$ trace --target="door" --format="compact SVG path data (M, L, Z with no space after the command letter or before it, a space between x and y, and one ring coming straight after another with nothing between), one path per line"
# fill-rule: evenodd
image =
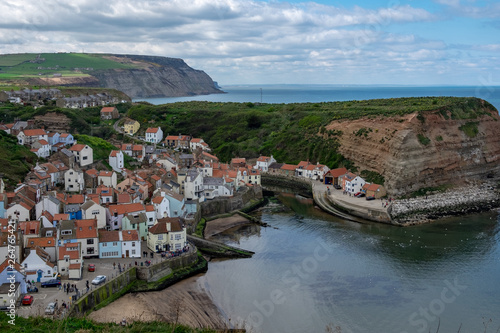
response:
M126 256L128 259L129 255L129 250L126 250Z

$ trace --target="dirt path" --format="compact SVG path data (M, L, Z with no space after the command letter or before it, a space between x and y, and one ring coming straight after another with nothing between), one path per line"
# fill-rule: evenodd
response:
M221 218L206 222L205 234L205 238L209 239L209 238L226 230L234 227L240 225L249 223L250 221L244 217L238 214L236 214L230 217Z
M128 322L135 321L152 321L156 320L168 322L175 322L197 328L226 328L226 323L219 311L198 281L198 275L180 282L162 291L154 292L127 294L119 299L100 310L91 313L88 317L98 322L120 322L124 317Z

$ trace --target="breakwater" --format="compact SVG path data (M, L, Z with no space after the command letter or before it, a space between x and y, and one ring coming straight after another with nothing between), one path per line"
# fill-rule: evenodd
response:
M391 205L390 214L392 219L395 224L404 225L411 225L424 223L444 217L458 215L463 215L487 211L495 208L500 207L500 197L498 189L492 184L484 183L486 184L473 185L452 190L449 190L444 193L437 193L418 198L402 199L395 200Z
M261 184L264 186L275 186L279 187L288 188L294 190L298 193L306 197L313 198L311 182L307 179L293 176L285 176L266 174L261 174Z

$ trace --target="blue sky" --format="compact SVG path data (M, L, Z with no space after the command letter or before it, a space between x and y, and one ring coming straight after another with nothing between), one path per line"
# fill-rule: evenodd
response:
M182 58L192 67L203 70L222 85L235 84L307 83L312 84L341 84L478 85L488 82L492 85L500 85L500 2L488 0L427 0L349 1L341 0L325 1L194 0L189 2L182 0L75 0L66 3L60 0L47 0L35 3L27 0L3 0L0 4L0 53L37 52L80 52L146 54Z

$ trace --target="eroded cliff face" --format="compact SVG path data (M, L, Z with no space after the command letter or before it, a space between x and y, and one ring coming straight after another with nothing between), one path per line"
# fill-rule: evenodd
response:
M39 84L50 85L113 88L123 92L132 98L174 97L222 93L211 78L205 72L191 68L182 59L152 56L128 55L110 55L105 58L124 64L131 65L130 69L89 70L84 73L91 75L86 77L75 77L35 78Z
M122 91L132 98L163 97L173 97L221 93L216 87L214 82L205 72L191 68L181 59L150 56L126 55L116 55L114 57L124 62L142 63L142 68L127 70L119 69L102 71L96 71L92 75L98 79L101 87L112 88Z
M446 184L463 185L475 180L500 179L500 118L498 112L483 105L484 114L475 119L467 119L453 120L446 112L428 111L397 117L383 117L371 119L336 121L329 124L326 130L341 130L342 134L339 139L341 145L340 152L348 159L354 162L358 169L375 171L383 175L386 181L385 185L391 195L407 194L422 188Z

